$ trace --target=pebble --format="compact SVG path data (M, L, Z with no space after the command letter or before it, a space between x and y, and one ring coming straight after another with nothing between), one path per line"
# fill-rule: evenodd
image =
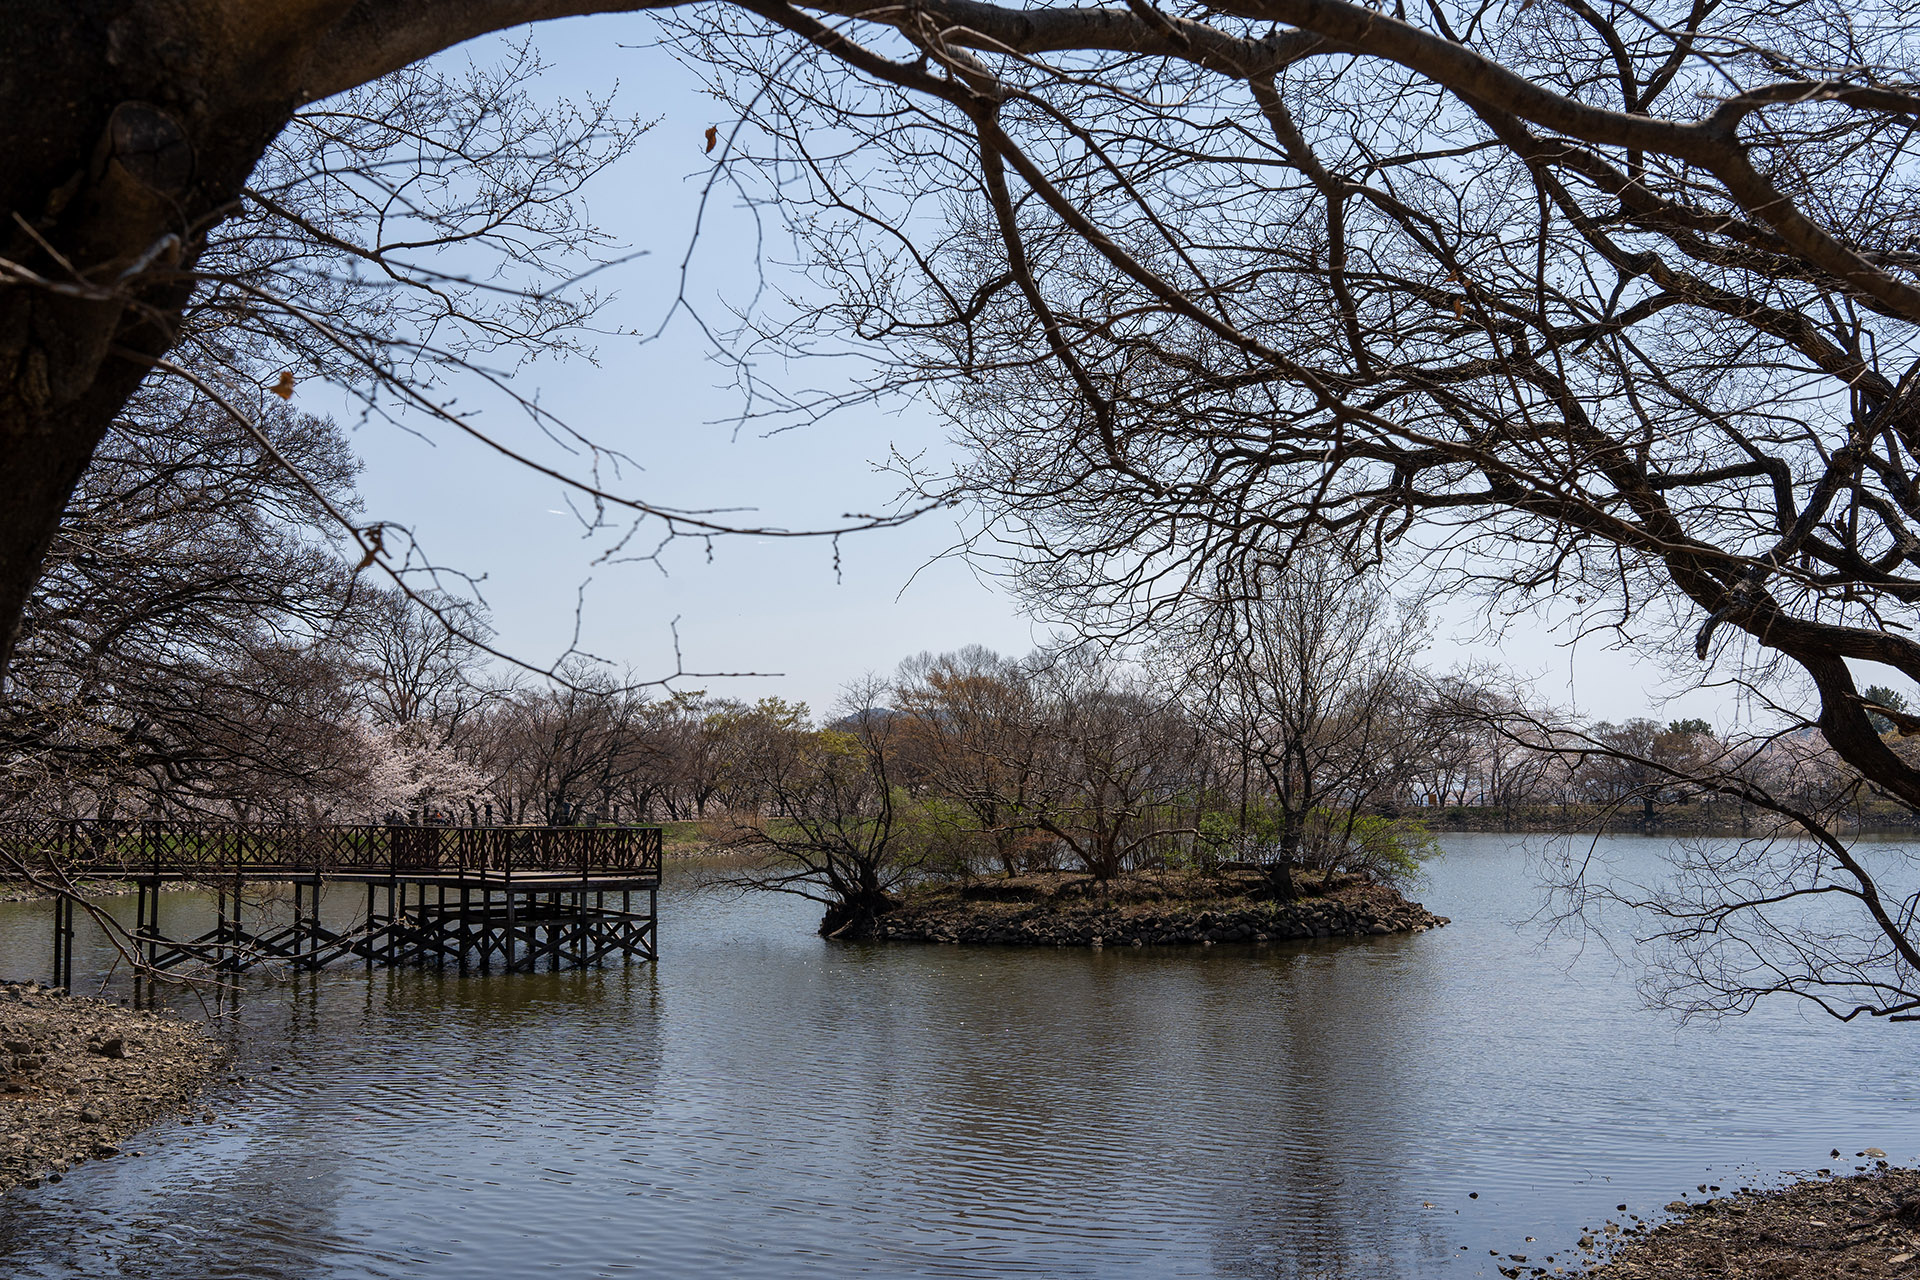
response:
M195 1023L123 1007L115 1001L67 996L32 982L3 982L0 993L0 1069L10 1069L9 1090L0 1100L0 1132L11 1140L0 1144L0 1188L36 1186L89 1157L112 1158L126 1135L166 1115L198 1093L223 1065L224 1053Z

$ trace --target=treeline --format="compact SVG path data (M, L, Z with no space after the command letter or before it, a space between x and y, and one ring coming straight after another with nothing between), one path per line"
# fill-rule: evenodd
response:
M0 714L6 737L10 807L41 815L407 822L794 821L820 802L821 769L874 755L849 820L873 821L894 794L912 805L922 842L950 866L1077 865L1100 877L1149 860L1229 857L1390 873L1409 868L1423 841L1413 818L1454 807L1511 818L1652 806L1715 794L1696 778L1730 770L1788 798L1831 797L1849 781L1810 734L1730 745L1702 722L1583 724L1550 714L1497 670L1434 674L1422 662L1426 621L1335 556L1307 558L1229 592L1119 659L1082 645L1011 660L978 648L912 659L820 724L798 703L645 690L608 668L576 663L555 683L502 680L481 645L484 621L446 596L409 597L359 577L338 546L315 536L315 500L221 415L190 399L147 404L144 429L123 424L85 477L50 557ZM283 410L265 420L274 442L334 503L351 508L355 462L332 422ZM1895 694L1869 691L1898 712Z
M552 682L503 679L484 648L485 621L451 598L374 586L320 529L319 497L351 511L356 464L334 423L280 408L265 415L265 430L315 487L294 481L224 416L197 399L153 397L112 435L81 484L50 556L0 708L10 811L40 816L501 823L704 820L716 841L759 846L791 862L793 841L845 848L857 862L922 872L1074 866L1103 879L1144 863L1238 859L1272 865L1404 874L1426 848L1420 817L1459 808L1509 821L1557 813L1568 823L1708 798L1741 810L1742 790L1824 811L1856 800L1857 782L1809 732L1727 741L1701 721L1586 724L1553 714L1497 670L1433 673L1424 662L1426 620L1336 554L1305 555L1247 581L1217 584L1143 644L1118 656L1081 644L1010 659L978 648L909 659L890 680L866 680L824 721L797 703L643 689L609 668L575 663ZM1897 716L1904 708L1889 690L1868 697Z

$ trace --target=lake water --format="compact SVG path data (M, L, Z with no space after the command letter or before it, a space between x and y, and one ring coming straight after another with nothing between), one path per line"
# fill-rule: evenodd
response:
M216 1125L168 1123L130 1142L143 1157L82 1164L64 1182L0 1198L0 1276L178 1278L777 1276L1264 1276L1317 1279L1495 1275L1489 1250L1569 1263L1581 1229L1658 1207L1701 1183L1735 1186L1829 1165L1828 1150L1881 1146L1902 1163L1920 1154L1918 1028L1839 1025L1786 1004L1729 1022L1684 1026L1638 1007L1631 978L1600 951L1540 942L1526 856L1507 837L1451 837L1418 897L1455 923L1424 935L1280 947L1072 951L842 945L813 937L811 903L702 889L670 866L659 965L506 977L357 969L250 983L232 1030L249 1082L213 1094ZM0 907L0 975L45 977L47 909L39 904ZM1652 858L1654 842L1618 841L1616 854Z

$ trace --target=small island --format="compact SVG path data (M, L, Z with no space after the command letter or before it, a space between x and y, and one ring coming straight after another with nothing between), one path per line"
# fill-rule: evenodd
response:
M1049 871L959 883L933 883L904 892L898 905L875 919L868 937L875 941L1078 947L1263 943L1319 938L1345 938L1421 932L1450 923L1385 884L1354 873L1296 873L1293 898L1276 898L1267 875L1258 868L1228 866L1214 871L1140 869L1102 881L1077 872Z

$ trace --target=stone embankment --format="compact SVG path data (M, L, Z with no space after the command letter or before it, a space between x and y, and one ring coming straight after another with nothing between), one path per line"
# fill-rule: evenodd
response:
M36 1187L43 1180L59 1181L71 1166L84 1160L121 1156L123 1143L133 1133L182 1108L218 1073L226 1052L193 1023L148 1011L135 1011L109 1001L72 996L28 982L0 983L0 1191L18 1185Z
M878 920L870 937L878 941L1093 947L1280 942L1316 938L1347 938L1420 932L1449 923L1387 886L1340 878L1290 902L1272 900L1251 883L1198 875L1138 873L1099 887L1083 877L1030 876L921 891Z

